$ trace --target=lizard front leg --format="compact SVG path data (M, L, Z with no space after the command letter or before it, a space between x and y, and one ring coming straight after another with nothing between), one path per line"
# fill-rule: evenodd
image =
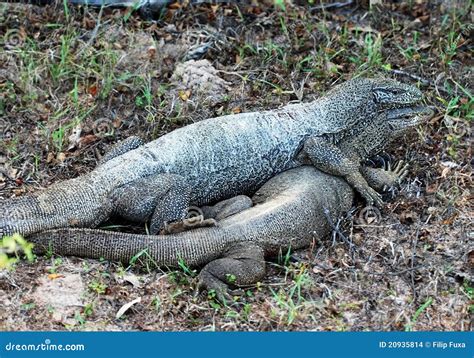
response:
M359 162L350 158L347 154L343 153L340 148L320 137L311 137L305 141L302 153L309 159L310 163L320 170L332 175L344 177L349 184L362 195L369 205L373 205L382 206L383 202L380 194L375 191L369 184L360 171L361 167Z
M364 166L361 167L361 172L364 177L367 181L370 186L375 189L380 191L395 187L399 185L404 179L408 173L408 164L404 164L404 163L401 159L393 169L389 162L386 168L375 168Z

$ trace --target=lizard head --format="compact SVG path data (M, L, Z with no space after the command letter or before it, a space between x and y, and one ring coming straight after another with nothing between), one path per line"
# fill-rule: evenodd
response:
M413 128L425 122L432 117L434 113L433 109L427 106L419 105L414 106L399 108L388 109L385 113L386 115L384 119L388 128L392 133L392 137L396 138L404 134Z
M392 79L382 78L364 78L361 77L352 79L337 86L330 90L322 100L323 113L325 113L325 118L320 125L322 130L326 133L333 133L337 134L346 131L356 133L362 130L375 115L384 111L396 109L405 109L414 108L420 105L423 97L421 91L414 86L402 83Z
M388 109L374 114L372 119L368 121L364 127L355 135L344 138L340 144L349 151L356 151L361 159L365 159L382 151L387 145L406 133L413 128L427 121L433 115L433 110L425 106L419 105L410 107Z
M373 100L379 109L403 108L415 105L421 102L423 97L421 92L417 87L399 82L391 79L379 78L377 79L372 79L372 87L371 92L373 96Z
M433 114L433 110L422 103L423 97L421 91L414 86L401 83L391 79L379 78L373 79L357 78L347 82L346 93L357 93L353 97L351 106L353 107L352 120L352 125L348 130L349 135L341 135L342 145L349 149L354 148L358 151L361 158L366 158L379 152L385 148L387 144L406 133L418 125L428 120Z
M374 82L372 89L373 99L377 106L375 121L384 122L380 124L385 128L386 135L393 139L398 137L404 134L414 127L424 122L432 116L434 112L430 107L423 105L423 96L420 90L416 87L411 85L400 83L391 79L378 78L373 80Z

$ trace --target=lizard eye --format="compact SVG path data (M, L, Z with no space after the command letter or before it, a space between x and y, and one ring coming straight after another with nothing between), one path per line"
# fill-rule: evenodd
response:
M405 93L405 91L401 89L391 89L390 91L393 93L391 94L398 95Z
M375 102L378 103L390 102L391 99L395 96L405 93L405 91L401 89L395 88L388 88L378 87L373 89L373 93Z

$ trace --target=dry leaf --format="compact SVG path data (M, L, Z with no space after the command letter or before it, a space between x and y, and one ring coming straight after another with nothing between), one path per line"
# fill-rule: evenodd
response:
M15 196L19 196L25 193L27 191L23 188L19 189L13 189L13 192Z
M446 219L442 221L442 224L445 225L449 225L453 224L453 223L458 216L458 213L456 213L452 215Z
M64 275L56 273L53 273L48 275L48 279L53 280L60 278L66 277Z
M51 152L49 152L47 156L47 160L46 161L48 164L52 162L54 159L54 154Z
M100 139L100 138L93 134L90 134L80 138L79 145L82 148Z
M60 162L64 162L66 159L66 154L62 152L58 154L56 159Z
M443 178L446 178L448 175L451 169L449 167L445 167L447 168L444 168L441 174L442 179Z
M93 85L88 88L87 92L94 97L96 96L98 92L98 88L97 85Z
M175 2L173 3L168 5L168 8L172 10L180 9L182 6L180 2Z
M187 91L180 90L178 93L179 96L181 100L186 101L188 100L191 94L191 91L189 90L185 90Z
M134 300L123 305L119 310L116 315L116 319L118 319L123 316L123 314L135 304L141 302L141 297L138 297L138 298Z

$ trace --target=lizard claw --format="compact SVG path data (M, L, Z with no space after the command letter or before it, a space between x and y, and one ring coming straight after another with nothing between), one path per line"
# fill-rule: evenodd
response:
M405 164L403 160L400 160L397 164L394 170L392 171L393 175L397 177L397 183L399 184L405 179L408 174L408 172L409 164Z
M212 219L204 219L202 215L197 216L189 218L179 221L165 224L162 234L173 234L198 228L203 227L209 227L216 226L217 224L216 220L211 218Z
M393 194L395 190L407 176L409 165L399 160L396 164L392 164L389 162L382 168L365 168L364 172L371 188L384 192L390 192ZM362 190L358 190L369 203L372 201L378 206L377 202L380 202L371 192L364 192L365 188L364 186ZM358 189L361 185L359 183L359 187L355 187Z
M205 290L211 295L215 295L215 298L224 305L226 306L234 302L232 295L230 293L228 285L216 277L211 273L204 269L203 269L198 277L198 281L197 290L200 291Z
M376 191L370 187L366 187L366 188L359 190L360 193L367 203L367 205L372 206L374 205L378 207L382 207L384 203L383 204L382 196Z
M403 160L399 160L393 169L391 165L389 165L385 170L386 176L386 180L385 178L387 190L393 189L394 187L399 186L404 179L405 179L408 174L408 170L409 166L408 164L405 164Z

